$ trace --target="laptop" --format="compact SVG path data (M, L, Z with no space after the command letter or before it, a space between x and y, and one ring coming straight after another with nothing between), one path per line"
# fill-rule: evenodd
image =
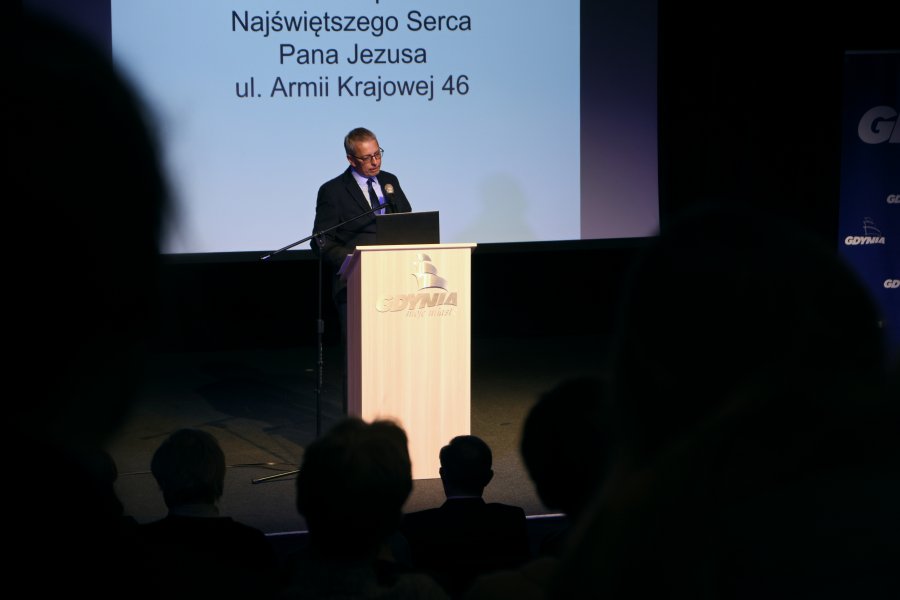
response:
M425 211L421 212L390 213L375 215L376 230L375 245L436 244L440 243L439 211Z

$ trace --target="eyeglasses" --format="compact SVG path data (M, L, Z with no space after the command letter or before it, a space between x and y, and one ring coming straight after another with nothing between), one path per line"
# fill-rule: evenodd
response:
M362 162L369 162L375 160L376 158L380 159L384 153L384 149L379 147L379 151L373 154L366 155L364 156L360 156L350 155Z

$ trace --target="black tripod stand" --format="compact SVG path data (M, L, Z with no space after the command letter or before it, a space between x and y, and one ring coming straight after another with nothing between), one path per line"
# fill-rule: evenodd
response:
M280 253L310 240L315 239L319 247L318 256L318 280L317 349L316 402L316 437L321 436L321 409L322 391L324 379L324 362L323 345L324 323L322 316L322 252L324 245L324 235L329 232L355 220L383 209L387 206L393 207L390 196L392 190L387 192L386 197L387 205L378 205L332 227L314 233L289 245L261 257L260 260L265 261ZM296 474L300 470L297 469L251 480L251 483L256 484Z

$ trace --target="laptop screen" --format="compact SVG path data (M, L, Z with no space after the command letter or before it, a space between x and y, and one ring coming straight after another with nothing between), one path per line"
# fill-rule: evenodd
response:
M390 213L381 215L375 215L376 227L376 236L375 245L435 244L440 244L439 211L424 211L420 212Z

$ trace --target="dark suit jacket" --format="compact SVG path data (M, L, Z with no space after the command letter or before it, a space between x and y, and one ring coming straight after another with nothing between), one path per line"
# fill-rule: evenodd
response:
M231 598L265 598L277 575L278 561L274 548L262 531L227 517L191 517L170 515L158 521L138 525L137 537L147 555L149 576L155 576L166 597L175 600L205 598L224 600Z
M441 507L404 514L400 529L407 540L413 566L432 575L454 595L458 596L465 591L477 576L498 570L516 568L531 558L527 526L524 510L520 507L498 503L485 503L482 498L448 499Z
M362 192L348 167L343 173L319 187L313 233L328 229L353 218L371 208L367 198ZM310 242L311 247L315 253L321 253L325 271L332 273L334 278L332 292L336 299L345 292L345 285L336 274L347 255L353 252L358 245L374 244L375 236L375 219L372 213L349 222L321 236L324 243L320 249L315 237ZM386 212L412 212L411 207L395 175L382 170L377 177L383 192L385 184L391 183L394 188L395 211L386 208Z

